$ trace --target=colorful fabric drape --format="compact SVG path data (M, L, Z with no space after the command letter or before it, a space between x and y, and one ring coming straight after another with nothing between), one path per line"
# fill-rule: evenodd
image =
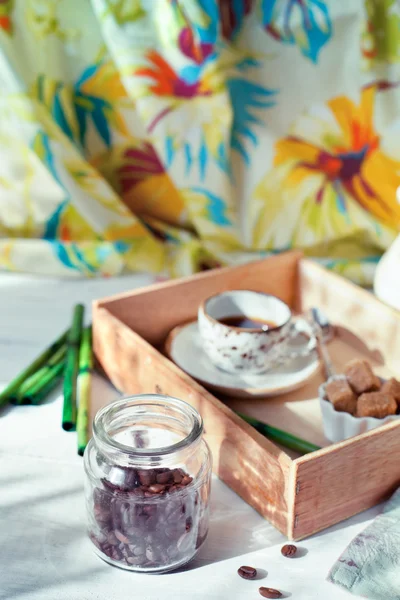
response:
M234 264L295 247L360 283L370 283L376 262L400 230L400 205L395 197L400 175L400 4L391 0L0 0L0 269L66 276L113 275L135 270L182 275L219 264Z

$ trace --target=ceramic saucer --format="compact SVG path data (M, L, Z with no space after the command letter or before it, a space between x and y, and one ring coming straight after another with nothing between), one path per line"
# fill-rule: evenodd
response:
M319 370L320 364L316 350L312 350L307 356L300 357L263 374L233 374L222 371L215 366L204 352L200 340L197 321L176 327L170 332L165 345L167 356L184 371L205 387L224 394L236 397L264 398L280 395L299 388L306 384ZM298 346L307 343L310 339L300 332L291 343ZM299 319L299 324L303 321Z

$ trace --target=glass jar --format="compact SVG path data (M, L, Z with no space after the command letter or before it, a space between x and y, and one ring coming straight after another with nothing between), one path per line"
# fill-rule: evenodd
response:
M133 396L116 401L100 410L94 419L93 436L87 447L84 460L86 476L85 485L89 535L97 554L110 564L130 570L144 572L165 572L178 568L191 560L202 545L207 535L209 520L209 499L211 479L211 454L202 436L203 430L202 419L196 410L184 401L167 396L150 394Z

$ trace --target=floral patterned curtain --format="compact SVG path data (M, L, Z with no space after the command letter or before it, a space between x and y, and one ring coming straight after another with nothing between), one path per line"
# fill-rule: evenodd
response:
M113 275L135 270L180 275L221 264L244 262L291 248L302 248L307 255L361 283L370 283L376 263L400 230L400 206L395 195L400 179L400 4L391 0L0 0L0 269L65 276Z

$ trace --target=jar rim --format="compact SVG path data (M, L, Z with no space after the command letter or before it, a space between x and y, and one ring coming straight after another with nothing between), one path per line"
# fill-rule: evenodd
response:
M195 442L200 438L203 432L203 421L201 416L197 410L188 403L175 397L158 394L137 394L139 395L126 396L110 403L98 411L95 416L93 424L93 436L103 447L116 450L132 458L151 458L173 454L187 447ZM150 406L166 404L175 406L192 419L192 427L189 433L179 441L169 445L152 448L140 448L129 446L118 441L107 432L107 419L111 419L113 414L115 414L123 407L129 406L130 402L132 407L146 405Z

